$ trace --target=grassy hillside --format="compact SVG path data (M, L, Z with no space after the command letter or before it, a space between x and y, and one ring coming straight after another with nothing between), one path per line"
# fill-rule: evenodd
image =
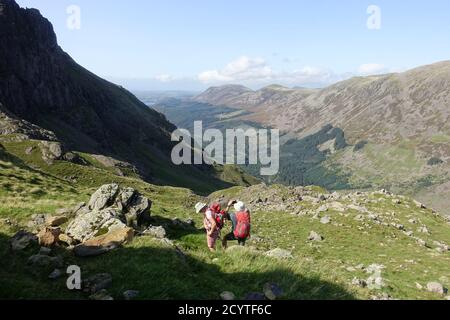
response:
M25 228L32 215L38 213L53 213L56 209L69 207L81 201L87 201L90 195L100 184L114 182L137 189L154 201L152 212L153 224L165 226L171 244L148 236L138 237L131 243L103 256L87 259L76 258L65 249L56 249L64 258L66 264L77 264L82 268L83 276L106 272L113 276L113 284L109 291L114 298L121 299L123 290L140 290L139 299L219 299L222 291L231 291L240 299L250 292L260 292L267 282L278 284L284 290L286 299L369 299L389 296L398 299L439 299L444 297L417 288L418 284L424 286L431 281L437 281L448 287L450 283L450 252L439 250L436 242L450 244L450 227L442 217L433 214L431 210L419 208L412 200L383 193L320 196L327 192L319 188L291 188L260 185L248 188L238 187L213 193L208 199L240 198L248 202L253 214L253 236L246 249L233 247L226 252L219 249L217 253L210 253L206 250L205 239L200 216L194 214L192 207L201 198L187 189L155 186L133 177L120 177L100 167L74 167L62 163L48 170L34 169L16 156L1 150L0 155L0 264L0 298L86 299L86 294L68 291L64 286L65 280L49 281L46 273L35 276L26 265L27 257L38 252L37 246L15 254L9 250L8 240L16 231ZM352 285L353 278L366 279L371 275L365 270L372 264L383 265L382 276L385 286L379 290ZM275 248L288 250L293 257L285 260L268 257L264 253ZM183 220L191 218L195 221L195 228L186 228L172 222L176 218ZM315 231L325 237L323 242L307 241L310 231ZM426 242L425 246L406 234L409 230ZM75 173L79 169L76 184L63 179ZM422 234L417 230L425 225L431 234ZM319 221L326 215L332 221L325 225ZM402 223L404 230L398 228Z

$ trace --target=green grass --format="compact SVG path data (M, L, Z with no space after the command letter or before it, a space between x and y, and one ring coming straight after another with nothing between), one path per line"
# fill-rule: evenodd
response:
M419 246L397 229L368 223L364 230L360 230L362 223L353 219L359 213L351 209L341 213L330 209L326 214L331 216L333 222L343 226L323 225L310 215L294 216L289 212L253 211L253 239L244 250L219 251L215 253L207 252L201 217L193 212L193 205L202 198L187 189L151 185L135 178L119 177L100 167L85 167L59 162L48 168L43 165L42 170L33 169L16 157L0 151L0 219L9 219L14 225L7 225L4 220L0 220L0 298L13 299L83 299L86 295L66 290L63 279L53 282L46 279L46 274L34 276L26 265L27 258L40 250L36 246L16 254L8 249L8 238L25 225L33 213L53 213L56 208L69 207L81 201L87 201L91 193L102 184L114 182L136 188L154 201L152 212L155 225L165 225L170 239L185 253L184 259L171 247L149 237L140 237L124 247L102 256L90 259L79 259L62 249L56 250L65 257L66 264L77 264L82 268L83 276L104 272L112 273L113 284L109 291L118 300L124 290L140 290L140 299L218 299L221 291L233 291L240 299L250 292L261 291L266 282L275 282L283 288L287 299L367 299L381 292L354 287L350 284L354 277L368 278L362 271L350 272L346 270L349 266L379 264L386 266L383 276L388 284L382 291L398 299L435 299L440 298L416 288L415 281L425 286L428 281L439 281L450 287L450 254ZM442 219L431 214L430 210L419 210L410 199L404 199L399 206L386 196L372 195L365 200L364 206L386 219L393 219L415 231L416 226L407 221L412 217L419 219L432 231L430 236L420 236L432 244L434 239L450 244L450 228ZM285 261L265 257L264 252L278 247L291 251L295 258ZM171 220L176 217L181 219L194 218L196 228L184 230L171 224ZM216 192L211 198L223 195L228 198L238 197L247 190L242 186ZM326 237L324 242L311 244L306 238L312 229ZM289 198L290 189L276 184L270 188L279 196ZM296 204L306 210L315 211L321 204L305 201ZM77 174L78 182L73 184L62 177ZM311 192L318 194L327 192L319 187L309 187ZM350 200L341 200L346 205Z
M430 141L433 143L437 144L441 144L450 142L450 136L442 134L440 135L435 135L431 137Z

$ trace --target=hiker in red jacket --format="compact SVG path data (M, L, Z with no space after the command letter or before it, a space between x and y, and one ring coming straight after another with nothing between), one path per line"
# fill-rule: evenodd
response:
M251 218L250 211L248 210L243 202L240 201L234 204L234 208L236 212L233 214L229 214L229 219L232 223L232 231L223 238L222 243L224 249L227 249L227 241L238 241L239 246L245 246L246 240L250 237L251 225Z
M224 225L224 221L228 215L228 211L231 205L235 203L235 201L230 201L226 209L222 211L220 204L214 204L209 207L203 203L198 203L195 207L197 213L203 213L204 217L204 226L207 232L207 244L210 251L214 253L217 240L220 236L220 232Z

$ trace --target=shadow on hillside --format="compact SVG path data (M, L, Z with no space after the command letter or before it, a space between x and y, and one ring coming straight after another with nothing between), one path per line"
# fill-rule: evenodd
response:
M50 174L41 170L39 170L28 165L25 161L18 157L6 151L4 151L0 150L0 160L2 160L6 162L10 162L19 168L25 170L29 171L32 173L40 175L44 177L51 178L62 183L67 183L67 180L65 180L59 177ZM25 179L17 175L13 176L17 179L21 180L25 180ZM33 180L29 182L33 183ZM0 168L1 170L1 165Z
M127 290L136 290L140 292L139 299L148 300L191 300L220 299L220 293L224 291L232 291L238 298L243 299L249 292L262 292L263 286L268 282L278 284L284 291L288 299L322 300L333 299L355 299L355 297L340 286L314 278L302 277L285 268L263 266L264 271L248 270L238 272L207 263L191 256L181 255L171 248L156 248L154 242L152 247L143 246L136 248L127 247L118 249L102 256L86 259L76 258L67 251L62 252L66 266L75 264L81 267L83 277L99 273L110 273L113 278L113 285L107 290L116 299L122 299L122 293ZM88 296L79 292L72 292L65 288L65 276L54 282L48 280L46 275L34 276L26 266L26 261L29 256L38 252L39 248L34 247L18 253L13 253L9 248L9 237L0 233L0 276L2 280L0 284L0 299L86 299ZM225 253L217 253L209 258L228 259L234 258ZM258 260L254 257L245 255L234 259L245 259ZM234 265L237 260L233 260L233 264L229 261L223 265Z
M175 221L171 219L159 216L154 216L152 215L150 219L151 225L156 226L162 226L166 231L168 238L172 240L179 240L185 236L189 235L193 235L204 234L205 230L201 228L199 230L194 222L194 224L189 224L183 220L179 220Z

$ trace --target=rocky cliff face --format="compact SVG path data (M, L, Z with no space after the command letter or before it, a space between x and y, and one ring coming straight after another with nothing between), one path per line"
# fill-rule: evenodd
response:
M52 131L63 141L76 149L110 153L118 153L121 145L128 146L143 143L166 152L170 146L169 133L175 129L162 115L150 109L124 89L100 78L78 65L74 60L59 47L51 23L35 9L22 9L12 0L0 0L0 101L3 111L7 110L10 114Z

